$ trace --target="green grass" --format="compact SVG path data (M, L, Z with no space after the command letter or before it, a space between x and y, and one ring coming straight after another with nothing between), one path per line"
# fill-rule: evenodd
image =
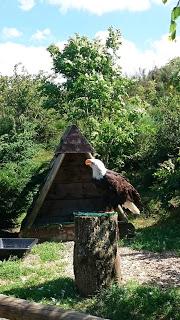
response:
M84 299L80 297L76 289L73 279L67 277L65 261L65 247L63 243L48 242L36 245L32 250L25 258L0 262L0 293L21 298L31 301L58 306L67 309L79 310L88 313L113 320L170 320L178 320L180 312L179 308L180 304L180 296L177 288L170 288L162 289L156 286L142 285L135 283L130 283L118 287L112 284L112 287L101 292L92 298ZM160 240L162 235L158 235L158 230L164 230L165 226L160 228L158 221L147 219L146 223L139 219L136 224L141 232L141 238L137 238L131 245L144 248L149 248L148 241L151 241L150 236L144 232L154 227ZM161 248L154 245L154 250ZM176 236L176 230L172 233ZM143 236L145 243L143 247ZM156 234L154 230L152 234Z
M6 279L8 280L15 279L15 280L19 278L21 275L20 261L14 261L8 260L10 261L6 261L0 262L0 279Z
M112 320L127 320L125 319L134 320L142 320L169 319L174 320L179 319L180 311L180 297L177 290L171 289L164 291L156 287L145 286L132 283L130 283L127 285L122 287L112 286L110 289L106 290L99 295L91 306L89 306L88 310L96 313L96 314Z
M156 218L150 218L146 219L142 217L132 221L136 228L136 237L132 239L128 240L123 240L119 243L122 245L130 246L134 249L141 250L148 250L153 252L174 251L178 255L180 255L180 234L179 230L180 220L180 214L178 215L172 215L167 217L163 219Z
M36 302L46 303L63 306L65 308L70 308L82 300L78 295L75 289L74 282L72 279L68 278L65 272L65 268L66 266L64 261L65 251L65 247L63 243L50 242L46 242L41 244L36 245L29 254L22 259L17 259L0 262L0 293L6 294Z
M41 261L45 262L48 261L54 261L59 259L60 258L60 254L64 247L62 243L50 242L45 242L41 244L40 244L32 249L32 253L35 254L39 255Z
M5 261L0 261L0 291L1 293L7 290L15 290L21 288L24 290L30 286L36 285L40 286L47 281L58 278L64 271L64 264L63 260L64 252L64 246L62 243L48 242L44 242L46 243L36 245L32 250L31 253L22 259L17 259Z

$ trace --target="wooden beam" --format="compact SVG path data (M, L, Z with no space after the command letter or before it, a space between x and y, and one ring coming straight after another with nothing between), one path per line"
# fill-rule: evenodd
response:
M55 160L52 166L52 168L41 191L40 192L39 196L36 201L35 205L31 213L27 219L26 223L25 228L30 229L36 217L49 190L56 175L60 167L65 155L63 154L59 154Z
M103 320L103 319L98 317L78 312L71 310L66 310L56 307L49 305L44 305L37 303L31 303L25 300L7 296L0 294L0 317L6 318L10 320L62 320ZM109 319L104 319L105 320Z

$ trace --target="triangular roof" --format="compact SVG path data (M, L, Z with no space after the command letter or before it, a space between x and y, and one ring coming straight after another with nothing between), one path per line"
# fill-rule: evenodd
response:
M56 150L56 154L63 153L94 153L94 150L87 140L82 134L79 129L76 125L72 125L70 126L69 126L62 137L59 145Z

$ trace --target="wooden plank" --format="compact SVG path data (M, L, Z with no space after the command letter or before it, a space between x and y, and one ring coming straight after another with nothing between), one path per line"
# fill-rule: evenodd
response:
M72 216L72 213L71 215L55 216L45 216L37 219L36 222L35 227L42 226L46 226L56 224L60 224L58 225L62 224L67 223L69 222L74 223L74 216Z
M80 183L65 183L67 184L59 183L53 183L51 187L47 196L48 201L49 200L56 199L68 199L66 200L75 199L83 199L100 196L102 195L102 191L99 187L98 189L95 184L91 182L87 182L83 183L79 182Z
M98 317L71 310L67 310L49 305L44 305L37 303L31 303L23 299L16 298L3 295L0 294L0 317L6 318L10 320L62 320L104 320Z
M79 166L77 167L85 166L85 161L87 158L84 153L82 158L82 156L78 154L74 154L74 157L69 157L69 154L65 154L65 160L62 165L62 168L70 167L75 166L73 167Z
M103 197L95 197L97 198L82 199L62 200L45 200L38 215L39 216L49 215L50 216L57 216L66 213L66 214L70 214L74 212L81 211L83 212L90 211L104 210L104 201Z
M29 229L32 225L36 217L38 212L40 209L47 194L55 177L64 158L64 154L59 154L55 160L51 170L41 191L39 196L31 213L28 217L26 223L25 227Z
M58 182L62 183L66 183L91 182L92 180L92 173L91 168L77 167L74 167L70 168L60 169L55 179L55 182L58 183Z
M67 154L66 153L65 158L59 171L56 177L56 181L65 183L68 182L70 183L75 182L87 181L92 180L92 169L88 167L85 165L85 161L89 156L89 154Z

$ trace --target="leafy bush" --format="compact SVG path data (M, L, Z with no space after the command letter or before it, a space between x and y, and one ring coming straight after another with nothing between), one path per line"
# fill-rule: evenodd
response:
M0 77L0 86L2 90L0 93L0 190L1 188L0 199L1 227L7 227L7 223L15 222L17 217L26 211L32 200L40 182L38 178L41 171L43 163L47 161L51 152L47 152L46 157L41 159L40 154L45 153L45 148L51 148L56 144L58 128L62 128L63 124L55 110L51 108L47 110L43 108L42 103L45 98L41 97L41 87L45 79L39 76L33 77L23 72L18 74L16 67L13 77Z
M154 184L152 188L156 193L156 194L159 198L164 204L164 206L171 206L175 208L179 206L180 202L180 157L176 157L178 158L169 159L163 162L154 174L155 179L156 177L156 181Z
M1 191L0 195L0 199L1 207L0 205L1 219L1 227L6 227L15 223L18 216L25 212L31 203L39 187L43 180L43 176L42 174L46 167L41 165L38 163L34 163L33 159L25 160L18 163L12 162L7 163L1 168L0 175L0 187Z

